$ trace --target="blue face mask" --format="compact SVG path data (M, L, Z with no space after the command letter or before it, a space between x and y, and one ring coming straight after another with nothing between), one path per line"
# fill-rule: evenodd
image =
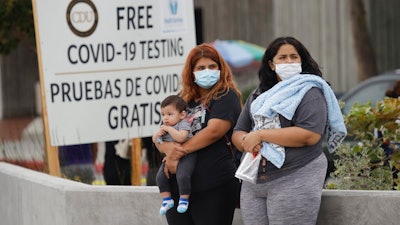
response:
M220 70L214 70L207 69L203 70L194 72L195 78L195 83L202 88L207 89L211 88L213 86L219 81L220 77Z

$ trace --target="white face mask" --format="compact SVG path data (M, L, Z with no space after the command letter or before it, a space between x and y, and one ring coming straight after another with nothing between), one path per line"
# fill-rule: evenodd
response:
M275 72L277 73L281 80L286 80L291 78L301 73L302 71L301 63L292 63L288 64L275 64Z

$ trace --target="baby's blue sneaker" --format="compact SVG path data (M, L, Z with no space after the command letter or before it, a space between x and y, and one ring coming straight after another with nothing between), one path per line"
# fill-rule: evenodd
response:
M161 215L165 215L168 210L172 208L173 208L174 204L174 200L172 199L168 199L170 200L163 200L162 205L160 208L160 213Z
M181 213L185 213L187 211L189 204L189 203L188 199L182 198L180 198L178 207L177 208L177 212Z

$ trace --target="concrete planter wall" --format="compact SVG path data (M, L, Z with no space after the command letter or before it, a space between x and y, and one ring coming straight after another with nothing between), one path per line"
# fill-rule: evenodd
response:
M165 218L158 214L160 199L157 187L111 186L94 186L68 180L27 169L0 161L0 185L2 193L0 197L0 212L1 224L8 225L75 225L79 224L92 225L129 225L155 225L166 224ZM400 192L394 191L358 191L336 190L324 190L320 213L318 219L318 225L362 225L399 224L400 218L398 207L400 203ZM236 211L233 225L242 225L240 210Z

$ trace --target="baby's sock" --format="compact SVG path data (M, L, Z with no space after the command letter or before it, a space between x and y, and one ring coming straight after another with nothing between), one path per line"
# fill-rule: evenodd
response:
M177 211L180 213L185 213L187 211L189 204L189 200L186 198L182 198L182 196L179 200L179 204L177 208Z
M160 213L161 215L165 215L168 210L171 209L174 205L174 200L170 197L167 197L163 198L163 200L162 205L160 209Z

